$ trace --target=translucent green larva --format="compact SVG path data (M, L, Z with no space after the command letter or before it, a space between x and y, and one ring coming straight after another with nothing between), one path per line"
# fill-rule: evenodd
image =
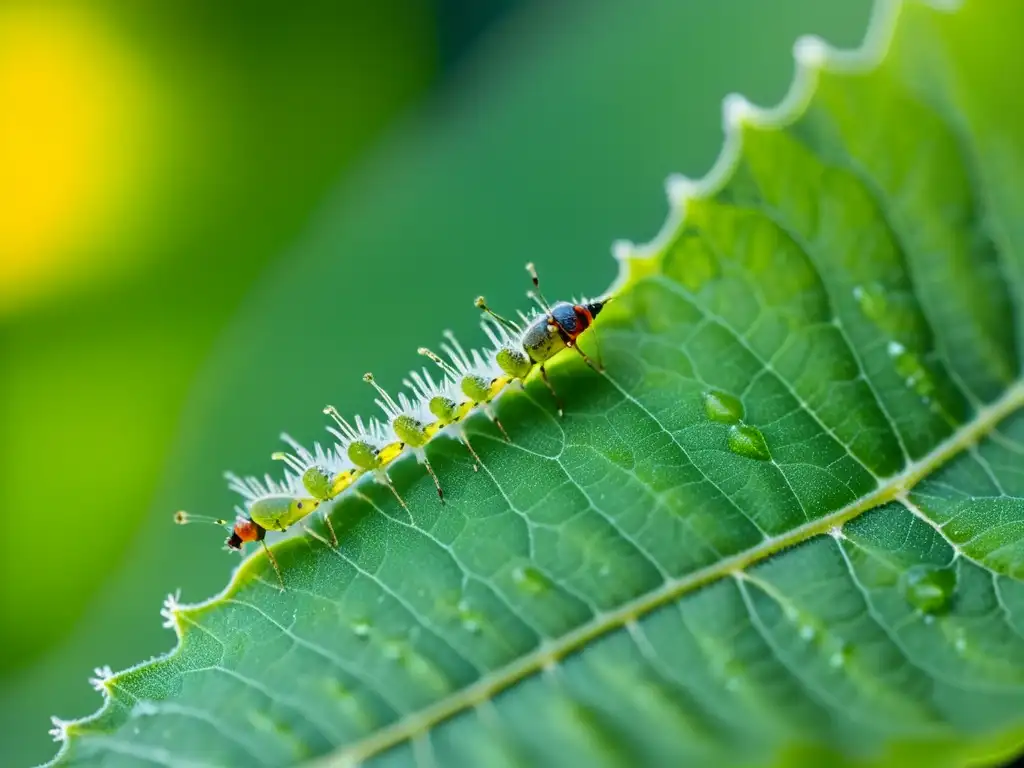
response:
M314 465L305 470L301 477L302 484L311 496L321 501L327 501L334 497L332 478L326 468Z
M388 474L388 467L406 453L412 453L432 477L441 504L446 500L440 481L426 454L431 440L442 434L461 440L474 459L474 469L483 465L466 432L465 419L479 410L490 418L507 440L508 436L492 405L512 383L522 384L536 369L554 396L561 416L562 405L547 375L545 364L562 351L572 348L594 371L601 368L576 343L611 299L548 303L541 294L536 269L527 265L535 290L529 294L538 307L530 315L518 314L519 321L508 320L489 308L482 296L475 303L484 313L482 327L492 346L484 350L466 350L450 331L445 331L441 356L424 347L418 350L440 368L444 376L436 383L427 370L413 372L403 382L412 394L393 397L368 374L363 377L376 391L385 420L355 418L350 423L331 405L323 410L334 422L328 430L336 442L325 449L317 442L310 451L285 434L281 436L292 450L272 454L287 465L283 480L227 475L230 487L244 499L227 540L228 548L239 550L247 543L261 543L284 586L283 574L265 540L268 531L285 531L320 508L335 547L339 545L328 512L338 498L367 474L390 489L401 506L408 508ZM182 523L197 519L180 512L175 519ZM226 520L206 520L225 526Z
M297 499L287 495L261 497L253 502L249 509L249 516L251 520L267 530L283 531L316 510L320 502L314 498L303 498Z

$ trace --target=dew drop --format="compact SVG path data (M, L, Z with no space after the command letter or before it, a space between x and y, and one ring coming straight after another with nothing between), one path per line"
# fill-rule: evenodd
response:
M513 572L513 579L517 586L525 592L536 595L547 592L551 587L551 583L548 577L535 568L528 566L523 567L517 567Z
M722 664L721 672L724 678L724 685L727 690L731 691L735 691L739 689L746 673L746 669L743 663L739 660L735 658L730 658Z
M364 620L358 620L352 623L351 628L352 632L357 636L363 638L367 637L370 633L371 629L370 623Z
M703 403L706 416L713 421L730 424L737 424L744 417L744 410L741 402L733 396L721 391L708 391L703 394Z
M878 283L871 283L864 285L858 285L853 290L853 295L862 313L868 318L877 323L883 320L888 310L888 303L884 288Z
M800 638L806 642L811 641L815 637L816 631L813 625L807 624L803 624L800 628L799 632Z
M967 641L963 630L960 630L957 635L954 641L954 647L957 653L962 655L966 652L967 646Z
M956 589L956 572L950 568L924 564L914 566L908 570L904 577L902 587L904 597L910 605L926 614L937 614L948 608Z
M936 393L936 386L933 376L917 354L908 350L904 345L897 341L891 341L888 346L888 353L892 357L897 374L903 379L906 386L917 394L926 404L930 404Z
M848 643L840 641L838 645L829 658L828 663L833 668L839 668L845 666L852 653L852 648Z
M757 428L744 424L732 426L729 431L728 442L729 449L736 454L752 459L763 461L771 460L771 455L763 435Z
M482 618L481 614L473 610L467 601L463 600L458 605L458 612L462 623L463 629L472 634L478 634L481 629Z
M327 678L322 681L323 687L327 694L337 699L347 699L351 697L351 691L338 680L333 678Z

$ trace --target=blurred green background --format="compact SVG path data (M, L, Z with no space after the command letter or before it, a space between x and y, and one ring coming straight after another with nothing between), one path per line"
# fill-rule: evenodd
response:
M306 441L323 436L325 402L365 414L373 401L360 375L368 369L392 389L447 326L476 343L474 297L483 291L498 308L524 307L525 260L535 260L551 296L601 292L614 276L609 246L615 238L650 239L666 215L663 180L673 170L699 176L711 165L721 143L720 100L734 89L765 105L781 98L792 75L791 44L798 34L814 32L845 46L861 40L870 0L645 0L630 4L606 0L392 0L320 3L93 0L78 2L0 2L0 505L5 533L0 542L2 765L26 765L50 758L48 715L84 716L101 702L85 681L94 666L123 667L167 650L174 641L157 616L164 595L180 587L187 602L219 591L236 560L222 551L219 531L172 526L174 509L227 516L234 502L221 481L221 471L266 472L281 428Z

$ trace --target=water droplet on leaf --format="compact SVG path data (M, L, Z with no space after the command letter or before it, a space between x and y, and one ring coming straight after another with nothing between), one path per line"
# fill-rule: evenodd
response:
M458 605L458 612L462 623L463 629L472 634L476 634L480 632L483 617L480 613L473 610L467 601L463 600Z
M953 569L932 565L916 565L909 569L903 579L903 594L909 604L926 614L933 614L941 612L948 608L956 589L956 574Z
M551 587L551 583L547 576L531 566L517 567L513 572L513 580L520 589L531 594L540 594L548 591Z
M883 319L888 309L888 303L884 289L879 283L871 283L864 285L858 285L853 290L853 295L862 313L868 318L877 323Z
M736 398L724 392L718 391L710 391L703 394L703 403L706 416L713 421L730 424L736 424L743 418L744 414L742 403Z
M844 641L840 641L830 656L828 662L832 668L839 668L845 666L853 651L851 646Z
M394 660L402 660L406 655L407 650L405 644L397 640L392 640L384 644L383 651L385 657Z
M936 392L936 383L931 373L917 354L906 349L904 345L896 341L891 341L888 346L888 352L893 359L897 374L903 379L906 386L914 391L926 404L930 403Z
M763 461L771 460L771 455L764 437L760 430L748 425L734 425L729 431L728 446L731 451L741 456L752 459Z
M962 655L966 652L967 646L967 642L966 637L962 629L957 634L954 643L954 647L957 653Z
M361 637L366 637L370 634L371 626L366 620L359 620L352 623L351 629L356 636Z

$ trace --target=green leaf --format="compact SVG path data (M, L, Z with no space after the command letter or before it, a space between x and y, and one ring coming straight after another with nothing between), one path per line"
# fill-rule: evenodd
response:
M274 546L289 588L282 594L262 553L247 560L223 594L202 605L165 607L181 642L169 656L97 681L109 697L95 716L56 727L64 742L57 764L282 765L320 757L324 764L624 764L949 764L994 761L1024 744L1024 527L1024 192L1024 96L1008 73L1018 72L1024 7L1014 0L973 0L954 12L914 3L883 5L863 52L839 54L810 39L798 44L798 82L779 109L762 113L736 97L726 101L727 148L705 182L672 181L673 213L659 238L643 249L619 243L622 270L613 302L598 320L603 375L565 352L551 372L567 411L560 420L541 382L502 396L497 408L511 445L481 416L469 423L480 471L458 442L434 442L429 456L448 494L443 508L420 465L404 459L393 472L408 512L384 488L365 484L331 510L341 545L332 549L320 528Z

